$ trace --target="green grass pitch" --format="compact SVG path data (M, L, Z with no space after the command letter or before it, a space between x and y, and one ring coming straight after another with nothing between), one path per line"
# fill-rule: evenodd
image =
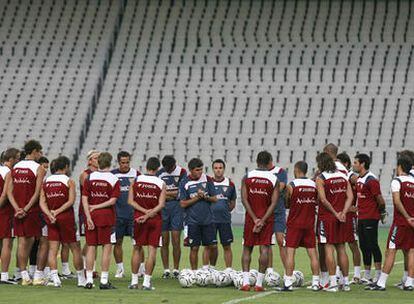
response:
M236 303L321 303L353 303L357 304L364 303L414 303L414 293L404 292L392 286L399 281L404 267L401 262L396 264L388 282L389 286L386 292L374 292L364 291L362 286L352 285L352 291L347 293L341 292L334 294L323 292L313 292L305 288L301 288L291 293L275 293L270 289L264 294L258 294L253 292L247 293L240 292L233 287L220 288L210 287L203 287L181 288L176 280L171 279L167 280L161 279L162 267L159 254L153 280L155 291L127 290L130 279L129 265L131 248L130 242L127 238L124 242L124 261L127 273L125 279L114 279L114 263L111 269L111 282L118 288L114 290L86 290L76 287L76 280L62 280L63 287L59 289L48 287L20 286L0 285L0 303L49 303L69 304L84 303L95 303L99 304L110 303L177 303L181 304L190 303L211 303L218 304L227 302ZM304 272L306 281L310 281L311 277L307 255L303 249L298 249L295 268ZM240 269L241 244L242 232L241 227L234 227L235 241L233 245L234 257L234 269ZM189 249L184 247L182 259L181 268L189 268L188 254ZM380 229L380 236L381 248L384 250L388 229ZM275 255L275 270L283 276L283 272L279 258ZM252 268L257 269L257 249L253 259ZM220 249L218 268L223 269L223 263ZM397 261L402 261L402 255L398 254ZM352 272L353 268L351 261L350 269ZM13 266L15 261L11 261Z

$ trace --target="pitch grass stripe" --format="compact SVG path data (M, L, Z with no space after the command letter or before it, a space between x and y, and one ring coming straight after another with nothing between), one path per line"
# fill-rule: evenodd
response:
M279 293L278 291L268 291L270 292L265 292L257 294L253 296L243 298L235 299L225 302L221 303L224 304L234 304L239 303L245 301L253 300L261 298L268 296L272 294Z

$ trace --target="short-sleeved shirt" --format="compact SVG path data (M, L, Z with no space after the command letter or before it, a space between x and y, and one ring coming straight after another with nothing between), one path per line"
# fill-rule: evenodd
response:
M277 185L277 176L269 171L256 169L251 171L244 177L243 182L245 185L247 193L247 199L249 203L254 214L259 218L263 218L271 204L271 200L274 190ZM245 221L252 222L253 220L246 211ZM274 213L272 216L268 218L267 222L274 220Z
M113 173L109 172L96 171L91 173L84 183L83 187L83 191L82 195L88 197L88 205L97 205L107 201L112 198L118 198L120 195L120 184L118 179ZM116 215L115 206L108 207L94 210L91 214L91 217L95 225L99 227L107 226L111 226L115 225L116 219Z
M186 175L186 170L180 166L176 166L176 167L173 171L169 173L163 168L162 168L157 172L157 176L165 182L167 191L175 191L179 190L179 185L181 181ZM179 202L178 197L175 199L173 199L166 202L168 204L172 204L177 203Z
M133 185L132 184L134 200L137 204L146 209L152 209L156 207L159 203L159 199L161 194L164 183L161 179L155 176L147 175L146 174L137 176ZM134 219L144 215L141 211L135 210L134 213ZM160 212L152 219L162 221L161 212Z
M59 209L63 205L69 200L69 182L70 178L66 175L62 174L54 174L46 178L42 186L45 196L47 205L50 210L54 210ZM74 215L73 207L67 209L63 212L58 215L58 218L62 218L73 217ZM47 216L46 219L48 221Z
M10 173L10 169L6 166L4 166L0 165L0 196L3 191L5 184L6 176ZM7 198L4 204L0 209L0 216L1 218L4 214L5 215L9 216L14 213L13 207L12 206L9 202Z
M401 176L394 178L391 184L391 193L400 192L400 199L403 206L407 213L412 217L414 217L414 177L409 175L407 176ZM409 226L409 224L405 218L398 210L394 205L394 223L398 226Z
M215 196L216 194L212 178L203 173L200 178L196 180L192 179L190 175L185 176L180 183L179 190L179 197L181 201L190 199L196 196L199 189L209 196ZM195 203L189 206L184 209L185 213L185 223L188 225L210 225L213 221L213 214L211 204L209 201L201 199Z
M13 187L13 196L15 199L17 204L20 208L24 208L27 205L34 194L36 189L37 175L37 171L40 165L32 160L23 160L15 164L11 172ZM37 202L27 213L40 212L40 208Z
M292 194L290 200L290 206L289 215L287 221L287 227L290 227L304 229L313 228L315 223L316 209L318 202L317 195L317 191L315 182L310 179L306 178L300 178L292 180L289 184L292 188Z
M287 175L287 172L283 168L276 166L269 170L269 172L270 172L276 176L279 183L284 183L286 186L288 181ZM285 202L285 189L279 193L279 197L275 210L275 214L284 214L286 213Z
M359 177L356 184L357 197L358 215L358 219L373 219L380 220L380 213L376 199L376 196L381 195L380 183L376 176L370 172L368 172L363 176Z
M348 177L344 174L338 171L334 172L322 172L319 176L324 182L324 189L326 198L330 203L336 212L342 211L345 205L346 200L346 196L348 181ZM318 213L319 218L329 220L336 219L336 217L320 202Z
M215 180L213 177L214 187L217 195L218 201L212 204L213 216L215 223L231 223L231 212L229 208L230 202L236 200L237 195L234 183L228 178L226 176L222 181Z
M131 184L136 178L141 173L132 168L127 172L121 172L118 168L111 171L119 180L120 184L120 195L116 203L116 214L117 218L128 219L132 219L134 211L132 207L128 204L128 200L129 190Z
M346 175L347 177L349 173L346 167L339 161L335 161L335 165L337 169L337 171L338 171Z

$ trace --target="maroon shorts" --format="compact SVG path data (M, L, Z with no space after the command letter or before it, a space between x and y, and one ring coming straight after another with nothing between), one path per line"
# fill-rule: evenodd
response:
M14 217L12 213L8 214L3 213L1 214L0 215L0 239L11 238L13 237L13 217Z
M134 228L133 235L134 245L139 246L150 246L157 247L161 246L162 220L158 219L151 220L147 220L145 223L141 224L134 222Z
M341 222L336 219L319 219L317 228L318 242L322 244L341 244L346 242L346 223Z
M347 220L345 224L346 226L346 240L344 240L348 243L353 243L353 242L358 240L357 227L357 217L353 216L347 216Z
M63 243L73 243L80 240L77 236L77 230L75 220L73 216L67 217L58 217L56 223L52 224L48 224L48 241L57 241Z
M268 246L272 245L273 228L274 224L273 220L268 220L267 222L259 233L254 233L253 231L254 225L255 224L250 221L246 221L244 227L243 245L249 247L262 245L263 246Z
M41 236L42 225L40 215L40 213L36 212L32 212L27 214L24 218L20 219L14 217L14 221L13 225L14 231L14 235L18 237L31 237L40 238Z
M87 229L85 231L86 244L89 246L96 246L101 245L112 244L116 243L115 230L113 226L105 226L99 227L95 226L95 229L91 230Z
M391 227L390 226L390 230L387 242L387 248L392 249L394 249L409 250L414 248L414 228L413 228L409 226L398 226L393 223Z
M288 227L287 230L285 239L286 241L286 247L293 248L303 247L308 248L315 248L316 246L316 236L315 231L313 228L301 229L303 228Z

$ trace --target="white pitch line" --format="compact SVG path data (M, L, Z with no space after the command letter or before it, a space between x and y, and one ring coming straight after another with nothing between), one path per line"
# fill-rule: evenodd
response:
M253 300L264 297L268 296L272 294L279 293L278 291L268 291L270 292L265 292L257 294L253 296L243 298L235 299L225 302L221 303L224 304L234 304L239 303L244 301Z

